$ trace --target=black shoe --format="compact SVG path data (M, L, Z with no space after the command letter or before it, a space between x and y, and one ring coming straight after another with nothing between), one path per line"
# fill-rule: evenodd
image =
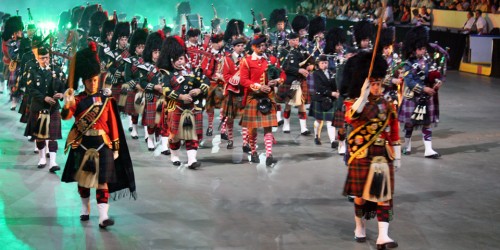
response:
M359 243L367 242L366 241L366 237L358 237L354 236L355 241Z
M176 166L180 166L181 164L181 162L180 161L177 161L173 162L173 165Z
M105 229L106 227L114 225L114 220L110 219L106 219L108 220L104 220L101 225L100 223L99 226L101 229Z
M10 111L11 109L11 111L15 111L16 107L11 107Z
M38 167L40 169L47 167L46 166L46 164L39 164Z
M393 242L389 242L381 244L377 244L377 250L389 249L396 248L398 247L398 243L394 241Z
M233 143L233 141L231 140L229 140L227 145L227 149L233 149L234 148Z
M337 149L339 144L338 141L332 141L331 144L331 148Z
M139 137L137 136L131 136L131 138L135 140L139 139Z
M83 221L88 221L89 219L89 215L80 215L80 220Z
M277 162L278 161L274 159L272 155L269 155L266 159L266 166L268 166L268 167L272 165L272 164Z
M244 153L250 153L251 151L251 149L249 145L247 144L246 144L242 146L242 149Z
M171 154L170 150L167 149L167 150L161 152L161 154L166 155L170 155Z
M40 152L37 150L32 151L35 153L33 154L38 154Z
M321 145L322 144L319 138L317 136L314 140L315 144L317 145Z
M212 136L213 134L213 129L211 128L207 128L206 132L206 136Z
M305 131L300 134L306 136L311 134L312 133L308 130Z
M35 141L35 137L32 136L28 141L30 142L34 142Z
M133 128L131 127L129 127L128 130L130 132L132 132Z
M425 157L425 158L436 159L438 159L442 156L438 153L432 155L426 156Z
M54 173L59 170L60 170L60 167L58 166L54 166L50 168L49 171L49 172Z
M354 197L350 196L347 196L348 201L350 202L354 202Z
M278 127L283 125L284 124L284 120L282 120L278 122Z
M229 140L227 133L223 133L222 135L221 133L221 140Z
M289 134L291 132L288 130L285 131L284 129L283 133Z
M155 148L148 148L148 151L155 151Z
M251 158L251 162L256 163L260 163L260 160L258 155L255 151L255 153L252 153Z
M46 158L50 158L50 154L48 153L46 153Z
M201 167L201 163L197 162L192 163L189 167L188 165L188 168L194 170L200 167Z

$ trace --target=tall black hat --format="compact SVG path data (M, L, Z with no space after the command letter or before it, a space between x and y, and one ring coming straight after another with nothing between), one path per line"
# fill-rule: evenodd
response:
M192 37L196 37L200 36L201 32L199 29L195 28L191 29L189 29L186 34L186 35L188 38Z
M24 30L24 27L21 16L13 16L8 19L7 20L4 27L4 31L2 34L2 38L5 42L6 41L12 38L11 37L15 32Z
M71 13L68 11L64 11L60 14L58 24L58 30L61 30L59 31L66 29L68 24L71 23Z
M309 37L307 38L311 41L315 38L313 37L319 33L324 32L326 28L326 24L324 19L322 17L318 16L310 20L309 25Z
M113 20L106 20L103 24L103 26L101 31L101 35L100 37L102 42L104 42L106 40L108 32L113 32L115 28L115 21Z
M232 19L227 23L226 30L224 33L224 41L227 42L233 37L231 36L238 35L236 36L242 35L242 34L244 27L244 23L242 20ZM237 26L236 24L237 21Z
M429 38L429 28L425 26L418 26L409 30L406 34L403 44L403 54L404 58L409 58L416 49L424 47L427 47Z
M166 38L163 44L157 64L158 68L169 70L174 70L173 63L186 54L186 49L183 39L178 36L171 36Z
M78 7L74 7L71 12L71 28L75 29L78 28L78 25L85 9L83 6L76 6Z
M344 44L346 41L346 32L340 28L339 28L334 27L329 30L325 36L325 40L326 42L324 50L325 55L326 54L331 54L335 53L335 46L339 44Z
M153 63L152 62L152 55L153 51L160 50L161 50L163 41L165 40L165 35L162 31L158 31L152 33L148 35L147 40L146 38L145 48L143 52L143 58L145 62Z
M303 29L307 29L309 22L307 16L303 15L296 15L291 24L292 26L293 31L299 33L300 30Z
M138 29L132 34L130 44L129 51L131 55L135 55L135 50L137 46L143 44L145 45L148 35L148 31L145 29Z
M78 84L80 77L84 81L100 74L100 66L99 59L97 53L97 48L96 44L92 42L87 48L78 51L73 59L75 65L75 69L72 81L75 85ZM75 86L73 88L77 90L78 86Z
M271 12L269 20L269 27L271 27L271 28L276 26L278 22L285 22L286 20L286 16L287 14L285 9L275 9Z
M98 11L94 13L93 14L90 19L90 25L89 36L100 36L101 31L100 30L103 26L104 22L108 20L108 17L107 12L102 11Z
M372 56L373 51L362 51L357 54L349 59L346 63L343 74L343 81L341 84L341 94L347 94L348 97L352 98L356 98L360 96L362 86L365 80L368 76L368 72L370 67ZM384 58L378 53L375 58L372 73L370 78L382 78L386 76L388 65Z
M390 45L394 44L395 38L395 33L393 27L389 27L381 30L379 42L377 50L378 53L382 53L383 48Z
M111 50L115 50L116 48L116 44L118 39L122 37L127 37L127 39L130 35L130 23L128 22L120 22L116 24L110 46Z
M78 27L83 29L87 32L89 32L91 23L90 25L91 18L94 13L98 11L99 5L97 4L92 4L94 5L90 5L86 6L82 14Z
M218 43L224 39L224 34L220 33L218 34L213 34L210 39L211 43Z
M359 47L361 40L368 39L372 40L373 41L374 30L374 26L371 22L364 20L357 22L354 26L354 34L356 41Z

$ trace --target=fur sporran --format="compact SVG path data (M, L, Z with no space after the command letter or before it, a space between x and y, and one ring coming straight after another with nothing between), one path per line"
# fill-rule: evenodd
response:
M125 107L127 99L127 96L129 88L128 84L122 84L119 98L118 102L118 106L121 107Z
M78 183L78 185L83 187L90 188L98 188L99 164L99 153L97 149L91 148L86 151L78 170L77 171L74 178Z
M302 98L302 94L301 83L298 81L293 81L291 85L290 90L288 96L290 99L288 103L289 105L294 106L298 106L302 104L303 103Z
M39 112L38 117L35 125L34 136L38 139L48 139L49 137L50 117L50 112L48 109L44 109L40 111Z
M137 114L143 114L145 106L145 99L144 92L142 91L140 91L135 94L134 103L134 107Z
M389 166L385 157L379 156L375 156L372 160L367 178L365 184L362 197L363 199L374 202L384 202L392 199L392 193L390 179L390 175Z
M257 108L261 113L265 115L269 113L270 113L272 107L272 103L270 99L271 98L265 97L258 99L258 103Z

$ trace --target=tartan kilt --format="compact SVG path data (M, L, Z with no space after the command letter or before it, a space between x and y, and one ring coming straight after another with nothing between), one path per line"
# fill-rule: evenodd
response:
M335 109L335 104L330 110L326 111L323 111L321 106L321 102L313 101L312 100L311 107L310 105L308 116L313 117L318 120L327 121L333 121L336 108Z
M158 99L158 98L155 94L152 101L146 101L142 118L142 125L145 126L154 127L156 124L155 120L156 118L156 111L157 105L156 103Z
M398 113L398 119L400 123L407 124L412 124L412 120L411 117L414 111L416 106L416 102L418 97L415 97L411 99L404 98L401 105L400 109ZM437 115L439 112L439 106L435 105L434 104L434 97L430 97L428 101L427 102L427 112L429 116L430 120L430 124L436 126L439 121L439 116ZM420 126L415 126L418 127Z
M137 90L133 90L135 91L128 91L127 96L127 98L125 108L125 113L127 113L129 115L137 115L134 104L135 100L135 96L137 92Z
M360 197L362 197L363 192L365 184L370 168L371 163L371 159L373 156L386 154L385 146L374 146L372 145L369 149L368 157L360 159L355 159L349 164L348 169L348 173L344 187L343 195L350 195ZM390 175L391 189L392 194L394 194L394 189L395 185L394 178L394 169L392 161L388 161Z
M220 109L222 105L223 99L223 94L224 92L223 85L216 82L211 81L210 87L209 87L207 95L205 109L207 112L211 112L215 109ZM218 96L217 93L222 94L222 97Z
M176 107L174 111L172 111L168 112L168 126L170 130L171 135L176 135L178 132L179 124L181 116L183 112L180 108ZM203 114L201 110L193 110L193 113L195 121L194 120L195 125L196 133L198 136L198 141L202 140L203 130Z
M111 86L112 96L115 100L118 104L118 102L120 99L121 85L124 83L119 83L115 84Z
M30 104L27 102L30 102L29 94L27 93L25 93L22 100L21 105L18 112L19 113L21 114L20 121L22 123L27 123L29 118L30 108ZM3 85L3 82L2 83Z
M240 95L229 92L229 93L224 99L222 103L221 109L223 113L223 117L224 116L229 119L235 119L239 117L241 117L243 110L242 103L243 95Z
M292 84L282 84L278 86L278 93L277 93L275 98L277 103L284 103L284 104L288 103L289 99L287 96L289 94L286 94L290 91L291 85ZM306 80L301 80L301 87L303 104L310 104L311 102L311 96L309 92L309 89L308 84ZM286 98L281 98L284 97Z
M345 125L345 111L344 111L341 109L337 109L334 114L334 117L332 125L336 128L343 128Z
M49 134L49 138L45 140L55 140L62 139L61 126L61 115L59 110L55 110L57 111L52 111L50 115ZM37 130L36 125L39 113L37 112L30 112L28 120L26 125L25 136L35 136L33 135Z
M267 114L262 114L257 108L258 104L258 100L253 98L249 96L245 107L243 110L241 121L241 126L249 129L256 128L275 127L278 125L276 115L276 104L272 97L271 99L272 103L271 111Z
M158 126L160 129L160 135L163 136L168 137L170 132L169 130L168 123L168 113L167 108L165 102L162 106L162 112L160 117L160 121L158 125Z
M108 146L103 146L99 151L99 171L98 182L99 184L108 183L112 183L116 182L117 178L115 169L115 165L112 151ZM80 165L84 155L86 151L81 147L75 149L70 151L73 155L68 157L73 157L74 161L73 162L75 166L70 166L66 165L63 172L62 180L66 182L75 181L74 176ZM83 136L81 144L87 148L94 148L96 149L101 146L104 142L102 136ZM69 161L66 163L69 164Z

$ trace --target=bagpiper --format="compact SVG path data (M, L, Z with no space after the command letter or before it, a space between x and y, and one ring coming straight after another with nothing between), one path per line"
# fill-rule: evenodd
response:
M17 78L19 73L20 65L18 64L20 60L19 49L21 39L23 36L24 25L20 16L11 16L5 23L4 27L4 31L2 34L2 50L3 54L4 70L3 74L7 81L7 85L10 91L11 103L11 110L14 111L17 106L19 96L16 88L16 84Z

